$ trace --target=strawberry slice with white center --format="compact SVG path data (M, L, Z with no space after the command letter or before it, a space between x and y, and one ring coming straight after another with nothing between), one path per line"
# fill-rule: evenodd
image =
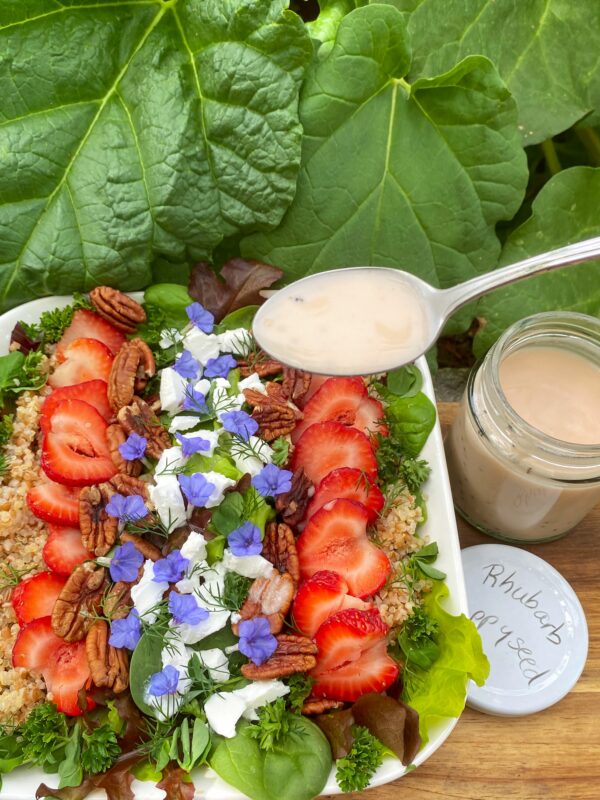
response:
M66 577L49 572L41 572L23 580L12 590L11 601L18 623L22 626L38 618L51 615L55 602L66 582Z
M48 568L59 575L69 576L76 567L88 560L95 558L94 554L90 553L84 546L79 528L48 525L49 534L42 552L42 557Z
M366 435L355 429L336 422L326 422L310 426L298 440L292 456L292 467L294 471L303 467L308 479L317 486L325 476L333 470L345 467L356 469L363 472L369 480L374 481L377 475L377 461L372 447Z
M337 668L328 670L322 670L318 662L311 675L315 682L311 693L316 697L321 697L348 702L353 702L366 693L373 692L379 693L390 687L398 677L399 671L398 664L387 654L387 645L385 641L381 641L361 653L357 659Z
M50 615L29 622L19 633L14 644L12 656L13 667L21 667L42 672L49 693L48 698L57 705L58 710L70 715L76 716L82 714L77 702L79 691L91 682L90 672L85 649L85 641L66 643L52 631ZM88 709L91 710L96 704L88 697Z
M103 482L114 476L117 470L111 458L106 438L107 423L94 407L81 400L67 399L57 405L49 420L50 427L42 442L41 464L47 476L56 482L75 486L84 486Z
M92 311L84 309L79 309L74 312L71 324L65 330L57 345L56 354L61 357L65 349L72 341L82 338L89 338L97 340L105 344L114 356L126 340L126 336L98 314Z
M297 442L307 428L314 424L330 421L357 428L371 438L372 444L376 443L376 432L387 434L387 429L381 422L384 414L382 405L377 400L370 398L364 380L359 377L332 377L325 381L315 394L304 406L303 417L291 435L293 443Z
M344 499L340 499L328 504L316 512L297 541L297 546L301 575L305 579L324 569L334 571L344 578L352 595L362 598L373 595L382 587L391 571L391 565L385 553L369 540L366 533L369 516L367 509L359 503Z
M79 524L79 488L64 485L46 480L29 490L26 497L27 504L31 512L38 518L49 523L66 526Z
M357 469L345 468L339 468L326 475L317 487L308 507L305 518L305 523L325 504L336 499L348 499L362 503L367 509L369 513L369 523L373 523L376 519L384 504L384 498L379 488L369 481L363 472Z
M295 626L305 635L312 638L325 620L333 614L347 608L355 608L364 610L370 608L370 604L348 594L348 584L339 574L325 569L317 572L309 579L302 582L298 590L292 609L292 616Z
M73 385L96 379L108 382L114 356L105 344L93 338L80 338L72 341L65 347L60 356L57 355L58 365L50 377L48 383L53 388Z
M67 399L75 399L82 400L95 407L104 419L109 420L113 414L107 395L107 383L102 380L92 380L78 384L57 388L43 401L40 420L40 429L45 433L49 430L51 417L58 404Z

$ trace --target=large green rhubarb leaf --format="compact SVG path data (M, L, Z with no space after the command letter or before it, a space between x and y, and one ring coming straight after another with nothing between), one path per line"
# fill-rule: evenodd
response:
M0 310L43 294L81 291L103 281L128 289L141 288L151 277L151 261L158 255L174 260L206 258L224 236L276 226L293 196L300 156L301 134L297 111L298 91L312 47L299 17L285 10L286 0L124 0L115 3L84 0L2 0L0 10Z
M372 5L354 10L341 20L334 43L317 60L307 78L301 97L301 118L305 131L302 163L295 200L276 231L247 237L242 244L244 255L262 258L282 268L290 279L344 265L382 265L407 269L436 285L447 286L490 269L497 262L500 246L493 229L497 221L513 217L523 197L528 172L516 125L516 106L491 63L483 57L470 57L444 75L408 84L404 77L410 69L411 55L402 14L390 5Z
M502 251L500 265L504 266L540 253L588 238L600 235L599 199L600 195L600 168L574 167L556 175L545 185L533 203L531 217L511 234ZM481 299L478 313L485 321L484 327L477 333L474 344L476 354L481 356L510 324L530 314L560 309L600 316L600 259L594 262L565 268L525 280L494 292Z
M411 76L435 75L448 69L469 54L483 54L491 59L517 101L522 135L527 144L538 142L568 128L579 119L593 111L600 112L600 60L598 42L600 27L600 2L596 0L466 0L422 0L410 18L409 31L415 52Z

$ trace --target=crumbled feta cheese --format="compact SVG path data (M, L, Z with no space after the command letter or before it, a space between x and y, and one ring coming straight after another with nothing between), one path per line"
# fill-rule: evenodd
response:
M153 709L156 718L163 722L173 718L177 713L183 702L184 696L178 692L171 694L159 696L150 696L147 691L144 694L144 702Z
M211 387L211 381L205 378L201 378L201 379L197 381L194 385L194 390L206 396L209 392Z
M189 560L189 564L186 570L191 572L195 565L206 559L206 541L204 536L198 531L191 531L187 539L180 548L181 555Z
M266 559L259 555L245 556L235 556L228 547L224 552L222 563L224 567L227 571L231 571L249 578L268 577L273 570L273 565Z
M227 681L230 677L229 664L227 656L223 651L217 648L195 651L200 663L207 668L212 679L220 683Z
M236 467L243 473L249 473L252 477L260 472L265 464L271 463L273 456L273 449L262 439L252 435L247 443L234 439L231 446L231 454Z
M153 580L154 574L154 565L152 561L146 560L140 581L131 588L131 596L134 606L138 613L146 622L153 623L157 617L157 611L153 610L161 600L164 593L168 587L168 582L156 582Z
M267 395L267 391L266 386L261 380L258 374L254 372L247 377L240 381L239 380L238 387L241 392L245 389L252 389L260 392Z
M289 687L279 680L263 680L259 681L254 681L241 689L235 691L242 699L247 707L243 715L246 719L253 720L259 719L255 710L289 693Z
M205 508L212 508L218 506L222 501L224 497L224 493L226 489L235 485L236 481L225 476L220 473L213 471L204 472L204 476L208 482L214 485L214 490L205 504Z
M157 463L155 470L155 479L162 477L168 474L174 474L184 466L188 458L183 455L181 446L174 446L163 451Z
M172 474L166 474L155 477L156 485L149 485L148 490L150 498L154 505L161 521L164 527L171 531L180 526L186 523L187 519L184 499L176 475Z
M171 421L169 428L169 432L172 433L189 430L197 426L200 422L200 417L195 415L176 415Z
M201 438L210 444L209 448L205 450L199 451L199 455L209 458L213 455L215 449L218 444L219 437L223 429L219 428L220 429L215 431L209 430L199 430L190 435L190 438L195 437Z
M189 662L194 652L191 648L187 647L183 641L177 636L174 629L170 629L166 637L165 646L161 652L161 661L163 670L168 665L174 666L180 673L180 681L182 673L187 675Z
M203 367L209 359L218 357L219 353L219 344L217 335L213 334L207 334L194 326L183 338L184 346Z
M237 328L239 329L229 330L217 335L218 343L220 351L224 353L232 353L236 355L244 357L249 353L252 347L252 338L249 332L244 328Z
M159 346L163 349L167 349L172 346L172 345L182 341L183 336L178 329L173 327L161 331L159 342Z
M170 367L166 367L161 371L160 390L160 400L162 410L170 414L174 414L180 409L185 397L187 383L186 379L179 375L175 370Z
M195 624L183 623L176 625L174 629L186 644L195 644L210 635L224 628L228 621L230 616L230 611L222 609L217 611L209 611L209 615L207 619ZM198 605L203 605L200 601Z
M204 710L209 726L218 734L228 738L234 738L236 731L236 724L246 709L245 701L236 695L238 690L233 691L220 694L214 694L208 699L204 705Z

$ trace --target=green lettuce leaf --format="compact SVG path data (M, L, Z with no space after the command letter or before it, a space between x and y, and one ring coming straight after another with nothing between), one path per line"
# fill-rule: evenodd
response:
M444 74L410 83L406 79L412 57L402 13L391 6L375 4L356 9L342 19L331 47L321 48L302 90L300 114L305 131L301 167L295 199L279 227L274 232L259 233L241 240L243 254L279 265L288 280L335 267L372 264L406 269L437 286L447 286L487 270L497 262L500 247L494 229L499 220L511 218L520 206L527 178L526 162L517 125L516 106L492 64L485 58L472 56Z
M600 193L600 168L574 167L558 173L543 188L533 203L531 217L510 234L501 252L500 267L552 249L600 235L600 217L598 212ZM474 338L474 351L477 356L482 356L508 326L530 314L559 309L600 316L600 259L593 262L553 271L492 292L481 299L478 314L485 322Z
M464 615L454 616L444 609L441 602L449 594L445 583L436 581L430 594L426 596L425 607L429 617L437 624L436 641L439 647L439 654L428 670L420 669L416 664L408 663L402 674L404 683L403 700L418 712L421 738L428 742L430 726L439 719L459 716L464 708L468 681L472 679L479 685L483 685L489 674L489 662L483 651L481 639L473 622Z
M0 50L4 67L0 75L0 311L37 296L87 290L99 283L117 284L121 290L139 289L151 281L151 266L157 256L174 263L207 257L225 236L276 226L293 197L300 157L301 129L298 119L298 91L312 48L301 19L287 9L285 0L124 0L120 2L37 0L4 0L0 12Z

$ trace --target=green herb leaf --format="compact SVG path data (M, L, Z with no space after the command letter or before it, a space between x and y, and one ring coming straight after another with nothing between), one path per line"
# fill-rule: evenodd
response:
M410 364L395 370L390 371L387 376L386 384L389 391L396 395L403 396L414 396L421 390L423 383L423 378L420 370L416 365Z
M144 295L144 303L152 309L157 309L161 312L163 327L180 329L190 322L185 309L193 301L184 286L168 283L155 284L146 289Z
M69 740L69 733L66 716L58 710L53 703L47 702L33 708L26 721L20 728L20 733L23 743L23 750L27 760L31 760L42 767L46 771L55 771L65 755L65 748Z
M447 286L474 276L496 263L500 247L494 229L499 220L512 218L521 203L528 175L517 122L516 107L491 61L475 55L433 78L406 82L412 56L402 14L391 6L377 3L353 11L341 20L333 46L321 49L306 79L301 98L300 113L305 132L302 161L295 198L281 225L272 233L257 233L241 241L242 253L278 264L288 280L335 267L371 264L404 268L437 286ZM369 169L356 170L357 153ZM468 324L472 318L466 311L461 318Z
M277 0L180 0L176 2L124 0L117 3L52 4L28 3L2 27L0 49L11 68L0 81L2 108L0 184L4 254L0 280L0 310L41 295L85 290L102 281L126 291L148 284L155 254L172 261L209 256L221 239L238 231L274 227L293 197L300 153L301 129L298 118L298 94L305 66L313 50L301 20ZM29 79L29 64L36 63L44 76L43 85ZM94 48L82 47L82 42L94 42Z
M81 757L81 764L86 772L94 774L106 771L110 768L121 753L116 734L109 724L104 724L92 730L83 732L83 751Z
M409 490L412 494L417 494L421 486L429 477L431 470L426 460L419 460L412 458L403 458L399 466L399 477L406 485Z
M224 316L218 326L218 331L221 332L243 328L247 330L251 330L253 319L259 307L258 305L248 305L231 312Z
M83 779L83 774L81 754L81 724L78 720L72 729L69 740L66 746L64 758L58 766L58 772L60 780L59 787L61 789L67 787L76 787L80 785Z
M433 562L437 559L439 553L437 542L432 542L410 556L409 562L412 568L416 568L428 577L440 581L445 579L446 574L432 566Z
M430 617L423 606L417 606L413 612L404 623L398 637L398 643L406 661L406 668L410 671L415 664L422 669L428 669L438 657L440 650L436 640L436 635L438 628L438 623Z
M272 462L277 466L282 466L287 462L289 455L290 443L288 439L284 437L279 437L270 444L273 450Z
M361 791L369 785L370 780L383 760L384 746L363 726L353 726L352 731L354 738L349 754L337 761L336 776L337 783L344 792Z
M220 600L225 608L234 612L238 612L246 599L253 580L233 572L227 572L224 579L224 587L223 594Z
M27 390L37 391L46 383L47 375L40 370L40 365L44 355L38 351L31 351L25 356L21 351L13 351L8 354L0 357L0 409L7 401L7 395L20 393Z
M279 698L273 702L269 703L258 710L259 720L247 729L247 735L256 740L261 750L268 751L273 751L276 745L280 743L290 732L301 733L302 729L297 723L298 717L288 711L286 702L283 698Z
M294 673L285 680L290 690L285 699L291 711L295 713L300 713L303 705L305 701L310 695L315 681L306 673Z
M76 292L75 291L73 303L64 307L42 312L38 323L34 324L20 323L25 329L28 335L34 340L38 339L45 344L50 344L58 342L67 327L71 324L74 313L77 309L92 309L92 305L87 297Z

